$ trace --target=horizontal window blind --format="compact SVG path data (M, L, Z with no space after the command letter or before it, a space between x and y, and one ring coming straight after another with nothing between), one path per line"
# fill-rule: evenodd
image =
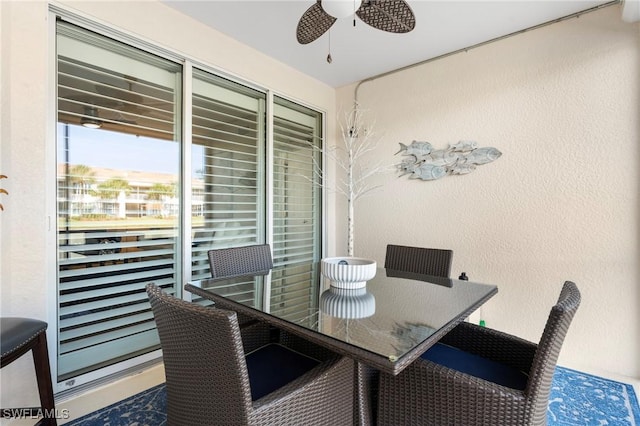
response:
M274 111L274 155L273 238L274 269L272 274L271 291L271 311L295 321L301 321L308 317L309 310L317 305L318 279L318 264L320 257L320 223L321 203L320 178L316 168L321 166L321 114L280 98L276 97Z
M103 129L156 138L173 140L175 136L175 104L177 83L176 79L179 74L179 67L171 62L117 43L71 25L59 22L57 43L58 57L58 111L59 121L71 124L81 124L94 123Z
M194 70L192 106L192 162L193 166L192 181L192 201L194 205L192 236L192 279L210 278L207 251L211 249L247 245L264 241L265 215L265 94L200 70ZM250 299L255 295L247 295Z
M63 380L156 349L159 342L145 289L147 282L154 282L174 294L178 275L179 171L179 146L177 139L180 70L179 66L64 23L58 23L58 159L57 182L58 208L58 379Z

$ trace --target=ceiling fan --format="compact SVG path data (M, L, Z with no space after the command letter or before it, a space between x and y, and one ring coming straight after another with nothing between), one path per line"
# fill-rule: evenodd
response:
M101 109L94 105L83 105L83 114L80 120L80 124L85 127L94 129L101 128L105 122L114 122L132 125L137 125L136 121L125 118L124 114L119 111L106 108L102 108L103 113L99 113Z
M410 7L405 0L318 0L303 14L298 23L296 34L299 44L308 44L320 37L334 24L336 20L354 14L367 24L377 29L394 33L407 33L415 28L415 17ZM354 26L356 21L354 17Z
M82 87L63 87L59 88L60 99L71 101L71 105L66 107L77 111L82 108L82 114L80 120L82 126L95 129L100 128L106 123L121 123L131 125L138 124L136 120L129 118L142 114L143 96L133 91L131 82L119 85L108 85L102 82L96 82Z

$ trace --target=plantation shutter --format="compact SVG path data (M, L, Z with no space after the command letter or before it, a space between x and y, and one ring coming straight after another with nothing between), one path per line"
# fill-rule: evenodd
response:
M57 38L58 90L58 315L58 380L64 380L158 348L159 342L145 289L146 283L153 282L174 294L178 275L179 173L179 154L180 66L176 64L59 21Z
M192 230L192 279L210 278L210 273L207 251L211 249L241 246L264 242L266 221L265 184L265 110L266 94L200 70L194 70L192 107L193 129L192 163L193 167L192 180L193 225ZM257 300L253 284L245 283L240 280L218 284L235 286L234 292L236 300L250 304Z
M273 195L273 246L274 268L271 280L271 311L279 315L297 321L307 318L309 309L317 306L318 288L318 264L321 254L321 198L320 177L317 171L321 164L322 133L321 128L322 118L320 113L275 96L274 100Z

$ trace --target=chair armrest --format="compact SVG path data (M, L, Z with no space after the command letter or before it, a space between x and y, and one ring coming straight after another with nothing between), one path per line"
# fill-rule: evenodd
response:
M512 335L489 328L479 326L471 323L463 322L454 328L441 339L440 342L503 364L508 365L528 374L531 368L532 364L537 348L537 344L528 341Z
M191 284L186 284L184 287L185 290L202 298L210 301L214 302L214 306L219 308L224 309L235 311L234 307L227 305L223 302L214 300L208 292L199 287L197 287ZM238 313L238 321L241 328L247 323L255 321L253 318L243 314Z
M333 419L348 418L351 425L353 413L354 373L354 362L349 358L337 356L329 359L290 383L252 403L257 417L269 418L268 411L272 411L282 418L285 412L288 419L287 424L303 425L309 410L324 412ZM336 425L348 424L343 421L336 421Z
M494 425L498 419L503 420L505 425L510 424L515 425L514 419L523 418L529 406L529 398L524 391L513 389L460 372L421 358L419 358L395 377L386 373L380 373L378 423L394 425L405 424L415 424L417 418L423 424ZM445 419L441 418L443 412L447 412L452 417Z
M273 341L271 327L267 324L245 315L237 313L238 321L242 339L244 352L249 353ZM213 308L233 310L232 307L216 301L212 299L208 293L200 288L187 283L184 289L203 298L214 302Z

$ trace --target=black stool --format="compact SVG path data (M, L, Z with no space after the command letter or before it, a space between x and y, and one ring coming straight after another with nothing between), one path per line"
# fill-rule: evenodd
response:
M0 322L0 335L1 359L0 368L3 368L32 349L41 407L44 417L37 425L56 425L54 397L49 363L46 334L47 323L36 319L13 317L1 317ZM5 387L4 391L9 391ZM40 410L31 410L31 412Z

